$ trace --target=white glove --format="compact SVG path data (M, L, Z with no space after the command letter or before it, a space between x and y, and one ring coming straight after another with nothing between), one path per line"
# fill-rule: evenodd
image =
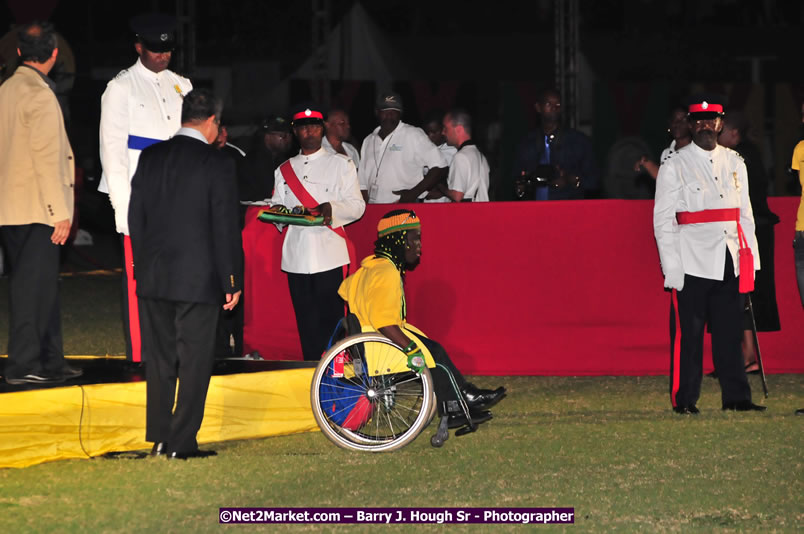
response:
M664 287L670 289L675 289L679 291L683 290L685 276L683 271L677 272L669 273L665 276Z
M117 232L122 234L129 235L127 211L127 205L125 210L115 210L115 223Z

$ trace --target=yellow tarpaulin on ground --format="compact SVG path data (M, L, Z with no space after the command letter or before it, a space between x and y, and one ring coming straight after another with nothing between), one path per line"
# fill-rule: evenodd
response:
M93 457L114 451L128 451L151 448L145 440L145 413L146 395L145 382L130 383L77 386L0 394L0 467L24 467L52 460ZM310 405L310 385L314 369L306 368L219 376L212 376L206 402L204 419L197 438L200 443L273 436L318 430Z

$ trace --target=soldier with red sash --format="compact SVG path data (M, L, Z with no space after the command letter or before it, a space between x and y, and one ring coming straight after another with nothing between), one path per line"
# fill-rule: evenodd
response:
M673 411L682 414L696 414L702 378L703 338L707 322L712 334L712 359L722 388L722 409L744 411L766 409L751 402L751 392L744 368L741 349L742 322L745 294L753 289L754 271L760 267L745 165L738 153L717 144L717 135L722 128L723 102L715 95L702 95L689 101L688 116L693 142L679 150L662 163L657 179L654 212L654 230L665 280L664 287L672 291L670 392Z
M291 299L293 303L304 360L319 360L326 347L333 329L344 313L344 305L338 294L338 288L348 273L344 272L354 260L343 226L360 219L365 211L365 203L360 191L355 164L347 157L321 148L324 129L323 113L313 105L298 110L293 116L292 129L299 142L301 152L282 164L275 172L275 190L270 202L272 209L288 211L298 208L323 216L324 226L289 226L283 243L281 267L287 274Z

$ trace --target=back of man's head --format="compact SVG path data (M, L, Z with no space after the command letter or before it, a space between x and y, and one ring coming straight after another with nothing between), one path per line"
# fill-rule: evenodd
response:
M18 46L21 62L27 62L44 63L50 59L57 44L56 36L52 26L48 23L42 22L33 22L22 27L18 31Z
M464 109L460 108L456 108L449 111L447 115L448 119L455 127L462 126L467 136L472 137L472 119L470 114Z
M203 89L194 89L185 95L182 106L181 122L184 124L201 122L214 115L220 120L223 106L223 101L210 90L201 88Z
M742 111L736 110L728 110L723 119L723 124L724 128L735 129L743 139L748 135L749 127L749 122L747 116Z

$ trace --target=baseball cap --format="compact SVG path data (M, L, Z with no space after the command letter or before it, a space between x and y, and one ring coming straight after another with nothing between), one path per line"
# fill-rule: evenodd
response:
M386 110L397 110L401 112L403 111L402 99L398 93L392 92L388 92L380 95L377 101L376 109L379 111Z

